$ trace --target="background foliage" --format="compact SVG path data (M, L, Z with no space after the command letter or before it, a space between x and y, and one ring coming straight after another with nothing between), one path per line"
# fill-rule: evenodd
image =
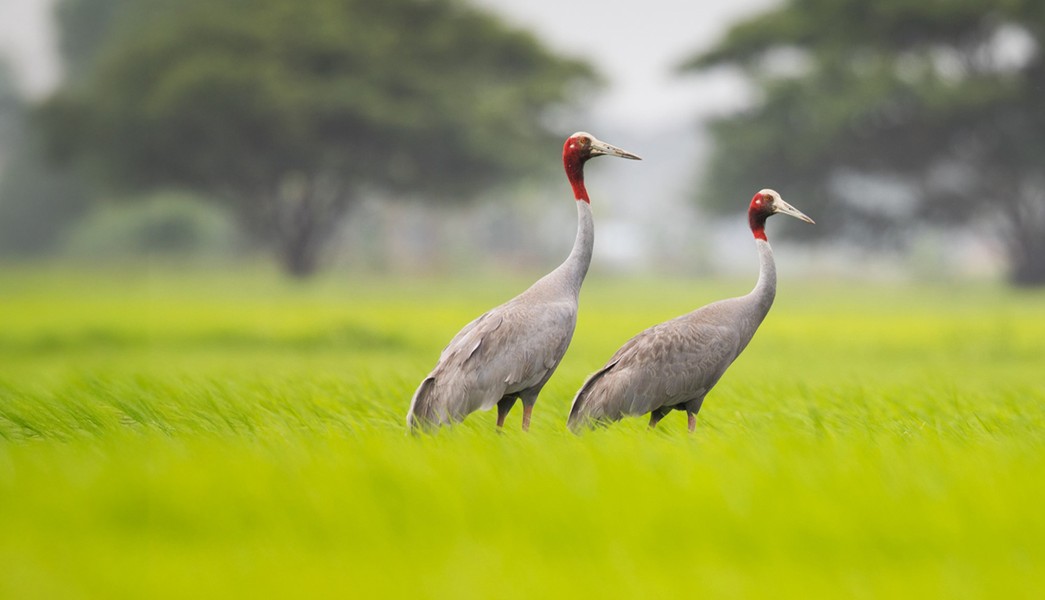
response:
M509 28L493 17L454 0L310 0L290 3L280 0L211 2L155 0L131 3L114 0L67 0L62 6L66 51L76 77L41 109L40 117L56 154L80 158L115 186L137 190L167 185L190 189L230 205L255 238L275 246L289 272L303 276L314 270L320 251L344 213L366 189L443 201L471 195L554 165L555 154L538 151L557 146L548 126L552 110L567 106L575 86L595 81L587 65L550 54L528 33Z
M1018 0L988 3L965 1L938 2L794 0L736 25L719 44L688 61L683 69L698 70L727 66L743 72L758 92L754 106L711 123L714 151L701 194L709 207L720 209L751 181L771 181L818 218L820 234L879 241L883 230L902 233L921 221L935 226L969 222L993 231L1006 249L1014 284L1045 285L1045 196L1041 166L1045 158L1045 118L1039 108L1045 104L1045 12L1038 3Z

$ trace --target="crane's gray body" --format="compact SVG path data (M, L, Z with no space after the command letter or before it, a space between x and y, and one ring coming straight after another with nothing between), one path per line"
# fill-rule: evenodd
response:
M588 202L577 200L578 228L572 252L562 264L515 298L485 313L464 327L444 349L435 367L419 386L413 397L407 419L408 427L436 426L460 421L475 410L488 410L503 400L521 399L525 407L535 402L539 393L559 364L571 340L576 324L580 288L590 264L594 237L591 209Z
M715 302L687 314L649 328L629 340L603 367L588 378L574 399L568 422L570 429L593 423L615 421L625 417L652 413L658 418L674 408L694 414L699 411L705 396L748 344L770 309L775 296L776 274L771 248L765 240L756 240L760 261L760 276L754 289L747 295Z

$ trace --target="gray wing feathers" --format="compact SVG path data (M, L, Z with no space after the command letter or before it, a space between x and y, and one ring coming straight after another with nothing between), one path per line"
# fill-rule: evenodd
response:
M674 406L704 397L740 352L745 341L735 328L717 324L706 311L698 311L647 329L630 340L613 356L607 364L588 379L575 398L568 423L572 429L585 422L618 420L623 417L645 414L657 409Z
M455 367L459 368L472 360L482 349L485 339L494 335L504 319L495 309L482 315L462 328L441 352L439 361L434 369L422 382L413 396L407 418L407 424L411 427L420 424L436 424L449 422L464 417L457 414L461 408L448 402L448 385L454 377L447 377L449 370ZM463 385L459 391L464 398L471 398L474 394L476 386L467 381L463 381Z
M415 393L407 419L409 426L415 426L415 420L436 425L459 421L473 411L490 409L503 397L540 389L551 375L568 347L576 322L576 301L529 303L516 300L491 310L467 325L456 335L442 352L438 363Z
M452 356L467 348L468 357L475 354L481 344L484 337L488 336L498 329L503 321L503 315L499 313L498 308L485 313L465 326L447 345L441 353L439 361L441 363L448 360Z

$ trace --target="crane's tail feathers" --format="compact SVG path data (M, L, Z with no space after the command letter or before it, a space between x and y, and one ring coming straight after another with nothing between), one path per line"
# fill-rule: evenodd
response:
M570 431L578 435L588 428L593 428L596 422L586 417L577 415L571 415L567 422L567 426Z
M440 419L434 407L433 388L436 380L430 376L422 382L413 397L406 421L409 429L413 432L432 430L440 425Z
M596 384L609 370L615 363L604 367L589 377L578 392L573 401L567 423L567 427L574 433L579 433L584 427L592 427L598 422L591 413L591 396Z

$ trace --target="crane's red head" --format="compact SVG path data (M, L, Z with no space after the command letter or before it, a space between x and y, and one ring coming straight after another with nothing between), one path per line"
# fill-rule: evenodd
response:
M812 219L783 200L777 192L771 189L763 189L752 198L748 214L750 227L755 238L763 240L767 240L764 229L767 218L776 213L787 214L811 224L815 223Z
M565 171L573 189L576 200L590 202L584 185L583 170L584 163L591 158L603 155L610 155L635 160L642 160L638 156L606 143L585 132L578 132L568 137L563 146L563 160Z

